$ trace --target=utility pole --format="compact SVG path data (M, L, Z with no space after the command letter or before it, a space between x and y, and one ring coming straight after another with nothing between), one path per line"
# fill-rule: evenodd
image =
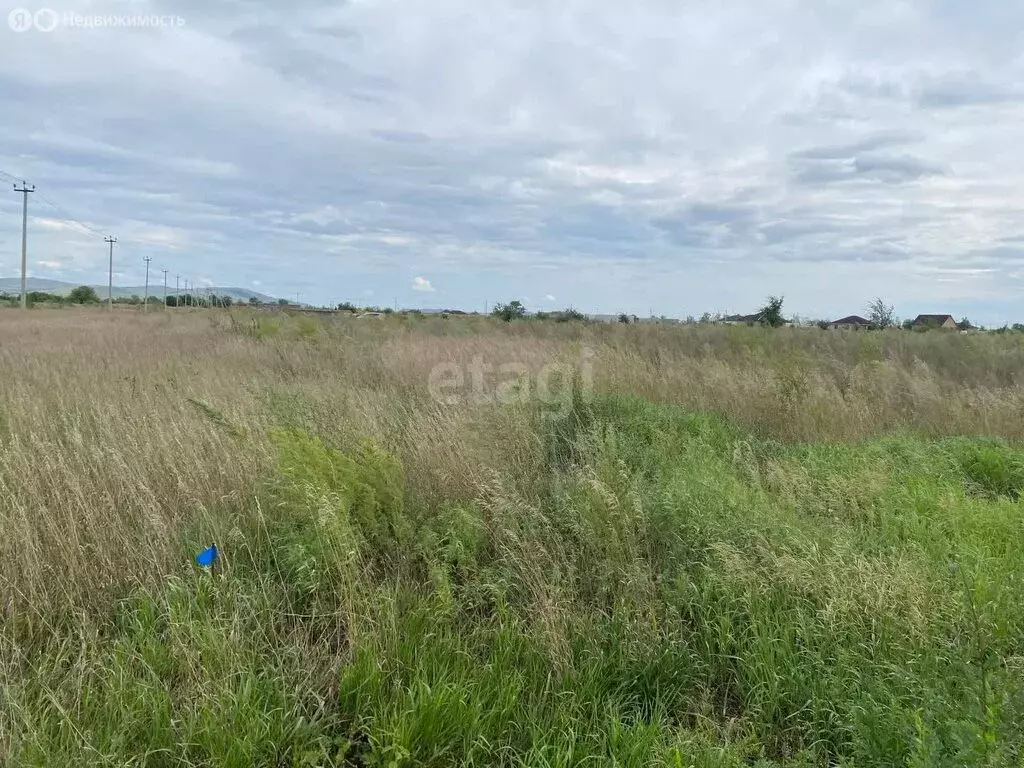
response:
M108 308L112 309L112 270L113 246L118 240L112 236L107 236L104 241L109 244L109 258L108 281Z
M144 296L144 306L143 304L144 311L148 311L148 290L149 268L150 263L152 259L148 256L143 258L146 263L146 272Z
M167 305L166 301L167 299L167 278L168 270L163 268L164 285L163 309L166 309Z
M21 260L21 296L20 303L22 309L27 309L27 208L28 194L35 191L35 186L26 184L23 180L21 188L16 185L14 187L15 191L23 194L23 218L22 237Z
M175 308L179 308L181 303L180 298L180 274L176 274L176 280L175 297L176 301Z

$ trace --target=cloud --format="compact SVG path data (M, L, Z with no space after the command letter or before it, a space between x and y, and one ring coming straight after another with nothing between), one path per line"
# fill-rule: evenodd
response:
M553 302L557 300L556 299L554 295L550 294L546 294L545 296L545 300L549 302Z
M414 277L413 286L413 290L424 292L432 292L435 290L430 281L423 277Z
M892 183L898 183L915 180L934 175L940 175L944 172L939 166L908 155L901 156L871 155L861 155L854 160L854 172L860 176L874 177L881 181Z
M803 315L896 285L909 302L943 297L927 267L956 268L965 255L987 253L994 271L972 288L980 309L1009 300L1020 263L999 248L1017 236L1024 165L1015 119L1024 102L1024 66L1017 31L1024 27L1024 5L999 1L915 3L868 0L807 7L787 0L742 0L726 5L641 0L627 15L611 0L587 3L448 0L405 6L397 16L392 3L300 0L285 7L261 0L241 13L197 0L135 0L139 14L179 14L187 25L171 29L76 30L73 35L0 34L0 99L19 120L0 124L0 169L37 185L40 195L30 199L30 261L60 263L53 276L100 284L106 275L106 249L89 228L119 237L115 257L127 283L141 283L146 255L193 283L261 284L266 293L324 303L386 285L396 271L430 274L453 307L479 307L488 296L553 294L593 312L690 313L756 304L770 287ZM0 194L0 253L20 251L20 199ZM124 0L92 0L90 13L121 13ZM40 196L60 204L57 216Z
M948 109L964 107L981 107L1006 104L1019 104L1024 102L1024 89L1015 84L1001 84L987 81L975 72L936 78L922 87L918 94L918 102L923 108Z
M836 145L828 145L808 148L791 153L790 157L797 160L843 160L853 158L863 153L912 143L920 138L913 134L896 131L884 131L851 143Z
M941 166L910 155L899 156L881 153L864 153L848 158L810 158L805 154L801 153L793 157L794 181L805 186L817 186L838 183L874 181L886 184L897 184L906 183L946 173Z

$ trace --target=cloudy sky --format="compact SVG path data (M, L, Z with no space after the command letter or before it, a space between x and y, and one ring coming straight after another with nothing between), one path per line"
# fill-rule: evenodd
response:
M16 5L6 0L0 25L0 170L38 185L30 204L30 274L79 282L105 282L105 232L119 236L115 282L140 283L144 258L201 284L235 285L319 303L340 301L481 309L485 303L520 298L530 306L673 315L752 310L769 294L784 294L788 311L820 318L862 311L875 294L890 300L901 316L946 311L980 322L1024 321L1024 4L1005 0L633 0L349 0L345 2L246 0L47 0L60 17L57 29L14 31L5 21ZM18 274L21 200L9 187L0 198L0 277ZM83 27L67 23L66 13L171 16L161 28Z

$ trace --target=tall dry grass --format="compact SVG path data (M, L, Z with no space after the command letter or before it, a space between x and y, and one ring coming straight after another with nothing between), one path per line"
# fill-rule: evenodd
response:
M895 435L1024 437L1024 346L1016 335L848 334L805 329L592 325L408 316L382 320L196 311L138 313L62 310L0 313L0 616L0 753L37 765L75 757L96 765L137 764L341 764L354 753L392 764L568 765L601 757L626 765L675 763L795 765L850 764L1002 764L1022 749L1011 724L1020 707L1019 509L1024 463L1011 447L979 441L861 440ZM523 387L550 365L576 366L588 351L597 396L585 423L545 421L542 408L474 400L471 369L490 366L482 387L493 394L502 364L519 363ZM439 404L428 390L432 372L446 362L465 372L460 405ZM209 578L192 568L188 555L214 540L224 549L224 571Z
M200 312L117 313L70 311L4 312L0 319L0 523L7 534L0 545L0 593L9 616L14 606L35 605L42 615L57 605L92 608L130 583L155 580L175 564L182 535L206 533L214 519L247 514L269 466L268 429L284 424L310 428L344 442L368 434L396 453L406 466L412 494L425 505L473 497L490 468L520 463L519 477L537 476L540 450L523 425L503 410L469 401L457 408L433 402L427 389L431 370L440 363L500 365L515 362L534 372L556 360L575 366L584 347L592 351L596 391L626 393L722 415L777 440L846 441L908 431L933 436L974 433L1024 438L1024 344L1018 336L889 333L871 334L692 326L607 326L530 322L503 324L484 318L393 318L382 321ZM485 386L492 392L501 377L492 372Z

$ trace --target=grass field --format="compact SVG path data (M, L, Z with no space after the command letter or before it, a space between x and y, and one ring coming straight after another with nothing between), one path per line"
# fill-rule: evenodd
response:
M997 766L1024 765L1024 449L1024 335L829 332L812 329L591 325L396 316L378 321L251 312L0 311L0 763L15 766ZM196 566L192 557L214 541L222 554L210 572ZM431 395L442 364L447 398Z

